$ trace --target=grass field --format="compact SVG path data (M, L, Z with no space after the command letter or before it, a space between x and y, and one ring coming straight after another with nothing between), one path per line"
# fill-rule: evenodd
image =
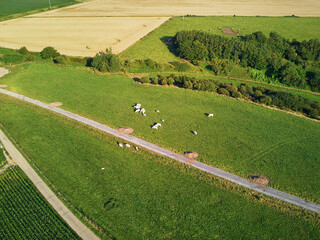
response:
M49 8L49 1L37 0L9 0L11 1L4 0L0 0L0 18L15 14L23 13L44 8ZM75 3L78 1L72 0L51 0L51 6L65 5L66 4Z
M46 239L50 240L55 239L80 239L50 206L20 168L16 167L12 167L4 173L0 175L0 237L2 240L17 239Z
M249 34L256 31L263 31L263 33L267 35L272 31L276 31L282 36L289 39L306 40L313 38L320 38L320 31L316 30L320 28L320 18L303 18L281 17L219 17L211 16L209 17L183 17L185 18L179 17L172 18L131 47L119 55L125 59L145 59L149 58L158 61L166 62L178 60L174 54L170 52L163 40L167 40L181 30L197 30L206 31L214 34L225 35L218 28L230 27L236 30L240 29L240 35Z
M253 173L259 173L268 176L271 180L271 186L319 203L320 195L319 188L320 182L318 141L320 132L319 123L293 116L283 113L213 94L166 87L149 86L133 84L132 80L124 76L111 75L111 76L96 75L80 69L40 64L28 64L19 66L14 73L1 79L1 83L9 85L7 89L48 103L58 101L63 103L62 108L84 115L113 127L130 126L134 128L134 134L150 141L178 152L195 151L200 154L199 160L239 175L245 177ZM133 112L133 104L139 102L146 108L147 118ZM165 120L163 127L156 131L150 128L153 123L159 122L161 118ZM215 118L206 117L204 113L215 113ZM197 136L191 134L194 130L198 132ZM160 109L160 113L155 113L156 109Z
M271 206L266 197L250 193L231 185L209 177L197 171L167 159L155 156L141 150L137 152L132 150L119 148L115 139L31 105L0 95L0 103L4 113L0 115L0 121L41 171L72 205L92 220L109 235L117 239L253 239L260 238L265 239L286 238L290 235L291 239L317 239L320 235L320 223L317 215L288 209L280 204L279 207Z

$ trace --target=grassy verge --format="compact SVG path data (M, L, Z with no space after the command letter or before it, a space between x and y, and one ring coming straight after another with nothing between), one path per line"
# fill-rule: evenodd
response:
M320 236L319 221L316 214L312 214L272 201L265 197L210 177L190 168L163 158L155 156L141 150L137 152L131 149L121 149L117 147L117 140L31 105L0 95L0 102L5 114L0 116L0 121L8 130L25 152L42 172L73 205L106 231L118 239L154 238L159 239L184 239L192 237L198 239L229 239L240 238L251 239L259 237L268 238L286 238L289 234L294 238L305 239L316 238Z
M3 152L3 145L0 141L0 169L1 167L2 166L6 163L6 159Z
M124 126L134 127L135 135L178 152L193 151L200 153L200 161L213 165L244 177L253 173L259 173L268 176L271 180L271 186L313 201L319 202L320 196L318 189L320 182L318 157L319 153L318 142L320 131L319 124L310 120L302 119L279 112L217 95L166 87L149 86L134 84L131 79L124 76L112 75L95 75L83 70L71 68L39 64L19 65L19 70L1 79L1 83L8 84L8 90L23 94L45 102L54 102L59 101L63 103L62 108L84 115L113 127ZM147 117L134 113L132 105L137 102L141 103L147 110ZM151 125L164 119L163 127L156 131L151 129ZM207 118L204 113L215 113L215 118ZM193 135L191 131L198 131L198 136ZM155 113L156 109L160 109L160 113Z
M52 208L19 167L12 167L4 173L0 175L0 220L1 227L0 232L0 238L5 239L79 239L79 238Z
M197 30L206 31L215 34L224 35L220 29L226 27L234 28L235 31L240 30L240 35L250 34L250 33L263 30L264 34L268 34L272 31L276 31L282 36L289 39L306 40L313 38L320 38L320 32L315 30L320 27L320 22L319 18L300 18L278 17L214 17L184 17L184 21L181 16L172 18L166 22L157 29L150 33L137 43L120 54L121 57L125 59L145 59L149 58L156 61L163 62L167 62L174 61L178 59L169 49L165 42L179 31L184 30Z

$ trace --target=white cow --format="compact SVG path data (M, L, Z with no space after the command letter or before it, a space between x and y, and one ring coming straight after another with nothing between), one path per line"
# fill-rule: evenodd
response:
M142 111L139 109L141 108L137 108L135 111L135 113Z
M208 114L208 117L213 117L215 115L213 114Z
M151 127L153 128L151 129L156 129L157 131L158 127L159 126L155 125Z
M118 146L122 148L123 148L123 144L122 143L118 143Z
M197 132L195 131L192 132L194 133L192 134L197 135Z
M138 151L140 149L137 147L134 148Z
M131 147L129 143L128 145L126 142L125 146L129 148Z
M141 108L141 104L137 103L134 107L135 108Z
M140 112L142 115L145 114L145 109L143 107L140 111Z

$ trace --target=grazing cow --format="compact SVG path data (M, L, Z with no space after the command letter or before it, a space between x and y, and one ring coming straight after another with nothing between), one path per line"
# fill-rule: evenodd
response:
M122 143L118 143L118 146L122 148L123 148L123 144Z
M141 108L137 108L135 111L135 113L142 111L139 109Z
M162 122L165 122L163 121L165 120L161 119Z
M129 148L132 147L130 145L126 143L125 146Z
M158 127L159 126L155 125L151 127L153 128L151 129L156 129L157 131Z
M141 114L145 114L145 109L143 107L140 111Z
M208 114L208 117L213 117L215 115L212 114Z
M161 111L157 110L155 112L159 113Z
M192 132L194 133L192 134L197 135L197 132L195 131Z
M137 147L134 148L138 151L140 149Z

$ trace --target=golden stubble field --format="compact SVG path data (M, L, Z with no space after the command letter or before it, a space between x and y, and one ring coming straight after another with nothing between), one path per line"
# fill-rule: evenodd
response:
M319 16L320 12L320 0L267 0L243 0L223 1L201 0L197 1L183 0L117 0L95 0L51 11L28 16L23 18L0 22L0 46L4 47L17 49L24 46L33 51L39 51L47 46L53 46L62 53L73 56L92 56L99 51L111 47L115 53L121 52L159 26L171 16L189 15L233 15L254 16L258 15L269 16L288 16L294 14L300 16Z

